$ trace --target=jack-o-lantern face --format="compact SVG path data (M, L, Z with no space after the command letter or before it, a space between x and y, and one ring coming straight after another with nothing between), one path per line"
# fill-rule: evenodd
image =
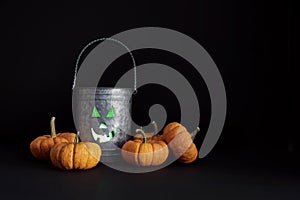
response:
M85 142L93 142L99 144L104 149L115 150L116 146L121 147L122 143L125 143L132 136L130 135L131 129L131 104L132 90L128 88L115 88L99 87L95 88L85 87L78 87L74 92L75 97L74 108L75 125L81 136L81 140Z
M91 132L92 136L95 141L100 143L107 142L111 141L119 146L123 146L121 145L128 139L124 138L124 136L126 137L125 133L121 129L117 127L117 125L113 123L116 115L114 106L111 106L108 111L100 112L96 105L93 108L91 115L92 118L97 118L99 123L99 127L98 128L94 127L91 127Z
M114 108L112 105L111 107L105 116L105 118L104 117L103 118L100 112L96 106L94 106L93 109L91 116L93 118L100 118L100 123L99 127L100 131L100 135L99 133L98 135L92 126L91 131L93 137L95 141L100 140L99 142L107 142L111 140L112 140L115 135L116 131L116 129L112 130L109 130L109 127L108 127L105 119L110 119L115 117L115 113Z

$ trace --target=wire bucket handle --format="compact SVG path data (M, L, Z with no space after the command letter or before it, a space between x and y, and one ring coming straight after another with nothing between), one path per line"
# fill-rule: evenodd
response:
M75 66L74 77L72 88L72 90L74 90L76 83L77 75L79 66L79 62L81 58L82 55L87 48L93 44L100 41L104 41L106 40L118 43L126 49L130 55L133 63L134 71L134 83L133 87L134 91L133 94L136 94L137 92L137 78L136 67L136 63L133 55L130 49L122 42L116 39L112 38L100 38L96 39L87 44L81 51L77 58Z

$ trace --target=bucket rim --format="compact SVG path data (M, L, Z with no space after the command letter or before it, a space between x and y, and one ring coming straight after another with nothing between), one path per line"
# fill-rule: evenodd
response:
M99 92L101 93L105 91L116 92L117 92L134 93L134 89L133 88L129 88L113 87L76 87L74 91L80 92L85 91L93 91L98 93Z
M74 89L119 89L132 90L132 91L135 89L127 87L122 88L124 87L87 87L79 86Z
M110 87L79 87L74 90L75 94L79 94L91 95L95 94L102 95L108 95L117 94L121 95L130 96L135 93L133 88L128 88Z

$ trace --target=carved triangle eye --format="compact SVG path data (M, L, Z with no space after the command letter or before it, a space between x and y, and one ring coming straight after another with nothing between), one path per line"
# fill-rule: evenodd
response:
M106 118L114 118L115 116L114 107L112 106L108 112L106 116Z
M92 117L95 118L100 118L101 117L100 113L95 105L92 112Z

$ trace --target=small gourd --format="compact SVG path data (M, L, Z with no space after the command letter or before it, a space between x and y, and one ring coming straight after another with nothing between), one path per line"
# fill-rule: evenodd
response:
M168 157L169 153L168 147L166 143L165 142L161 140L153 139L153 134L155 135L157 131L157 127L154 132L155 133L146 133L141 129L137 129L136 133L137 132L141 132L136 134L133 140L129 140L123 145L121 153L124 160L131 164L138 166L158 166L164 163Z
M192 137L194 137L199 130L198 126L195 131L194 131L190 134L185 127L181 124L176 122L171 122L173 123L170 123L164 128L162 138L168 145L172 151L175 157L178 158L178 161L184 163L190 163L196 160L198 153L196 146L193 142Z
M90 169L94 167L99 163L101 156L102 152L100 147L98 144L91 142L79 142L79 132L78 132L75 138L73 143L61 143L55 144L52 148L50 152L50 157L53 165L58 168L65 170L79 169L83 170Z
M52 117L50 122L51 130L51 135L46 135L40 136L34 139L30 144L30 150L33 156L41 160L50 160L50 151L53 146L58 143L65 142L73 142L76 135L75 133L68 133L70 132L60 133L56 134L55 125L55 117Z

